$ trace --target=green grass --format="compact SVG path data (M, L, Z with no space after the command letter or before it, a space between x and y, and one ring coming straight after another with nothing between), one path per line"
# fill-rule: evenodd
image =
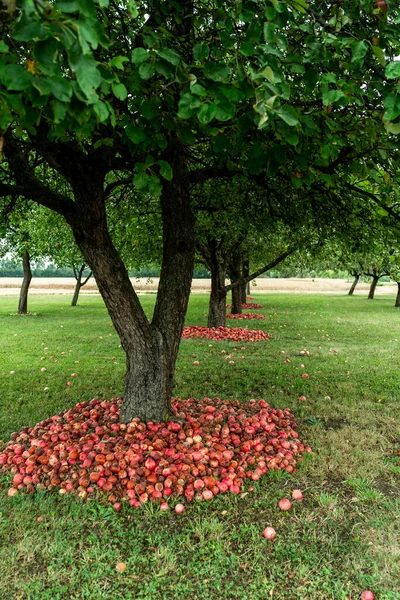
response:
M400 600L400 470L399 375L400 315L389 296L369 301L359 296L256 295L265 308L266 321L228 323L232 326L260 327L272 333L271 342L248 344L183 340L177 366L175 395L183 397L264 398L276 407L290 407L295 415L301 437L315 449L296 474L271 473L262 479L253 493L238 497L222 496L209 503L192 503L182 516L160 512L152 505L135 511L125 506L119 514L100 501L82 502L48 493L7 498L7 479L0 481L0 598L43 600L70 599L201 600L266 600L356 600L363 589L372 589L378 600ZM0 326L3 340L0 349L0 438L7 441L11 432L44 419L84 399L118 397L123 390L124 356L101 299L82 297L79 306L71 309L68 297L31 297L30 309L36 316L15 317L16 298L0 298ZM192 296L186 324L206 325L207 297ZM295 488L303 489L304 501L285 514L277 509L277 501ZM278 531L276 542L268 542L260 535L268 524ZM155 296L143 296L143 304L150 315ZM118 574L114 566L121 561L127 564L126 572ZM303 347L312 353L308 357L300 354ZM298 401L303 393L308 401Z

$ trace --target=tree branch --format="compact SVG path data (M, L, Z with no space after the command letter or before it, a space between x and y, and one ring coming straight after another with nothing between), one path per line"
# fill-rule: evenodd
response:
M286 258L292 254L301 247L302 243L300 243L295 246L289 249L280 255L275 259L263 267L254 272L246 277L242 277L237 280L224 288L226 292L230 291L235 287L246 284L266 272L270 270L276 266Z

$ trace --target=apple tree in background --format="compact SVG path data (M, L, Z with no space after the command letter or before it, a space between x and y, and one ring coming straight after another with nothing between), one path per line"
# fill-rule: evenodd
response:
M79 248L94 276L126 354L127 366L121 418L126 422L137 416L145 420L161 420L169 415L175 363L188 302L195 253L194 216L191 196L193 187L216 178L248 177L256 175L268 182L273 176L284 176L304 196L313 185L324 185L327 202L342 197L345 211L346 189L363 179L390 174L389 188L396 184L397 137L400 132L400 102L397 87L400 63L393 58L399 54L398 9L390 3L388 12L369 0L335 2L295 0L261 0L257 2L159 1L57 0L53 3L20 0L18 8L9 1L7 17L2 14L0 52L0 137L4 155L1 174L0 196L27 198L62 215L70 227ZM152 320L148 321L108 228L106 206L115 189L133 180L136 190L159 198L163 227L163 251L159 290ZM386 200L378 194L377 200L385 205Z
M16 261L21 261L23 269L23 280L21 286L18 307L18 314L23 315L28 313L28 299L29 289L32 278L31 260L44 258L39 247L31 237L32 222L36 222L40 206L34 203L25 201L18 203L14 199L0 207L0 257L4 257L7 253Z

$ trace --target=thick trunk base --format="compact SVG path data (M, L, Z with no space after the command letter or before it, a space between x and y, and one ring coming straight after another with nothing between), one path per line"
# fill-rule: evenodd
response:
M246 301L245 299L243 303L243 286L237 286L233 288L232 289L232 303L231 314L241 314L242 312L242 304ZM245 293L245 297L246 299L246 295Z
M209 328L214 328L221 327L225 326L226 322L226 292L221 291L218 293L211 293L210 298L209 306L208 325Z
M142 344L127 355L127 369L120 421L127 424L137 417L144 422L162 422L171 417L170 401L172 396L173 380L170 371L161 334L156 330L145 348Z

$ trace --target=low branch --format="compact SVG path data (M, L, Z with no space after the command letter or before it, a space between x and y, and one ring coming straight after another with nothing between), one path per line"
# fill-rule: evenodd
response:
M353 191L371 199L382 208L388 212L395 220L400 221L400 214L393 210L393 207L387 205L381 202L377 196L371 192L368 191L351 184L346 184L347 188ZM394 206L396 207L397 203Z
M242 277L224 288L226 292L230 291L235 287L246 284L266 272L270 270L276 266L285 259L292 254L301 247L302 243L300 243L295 246L290 248L275 259L263 267L254 272L246 277Z

